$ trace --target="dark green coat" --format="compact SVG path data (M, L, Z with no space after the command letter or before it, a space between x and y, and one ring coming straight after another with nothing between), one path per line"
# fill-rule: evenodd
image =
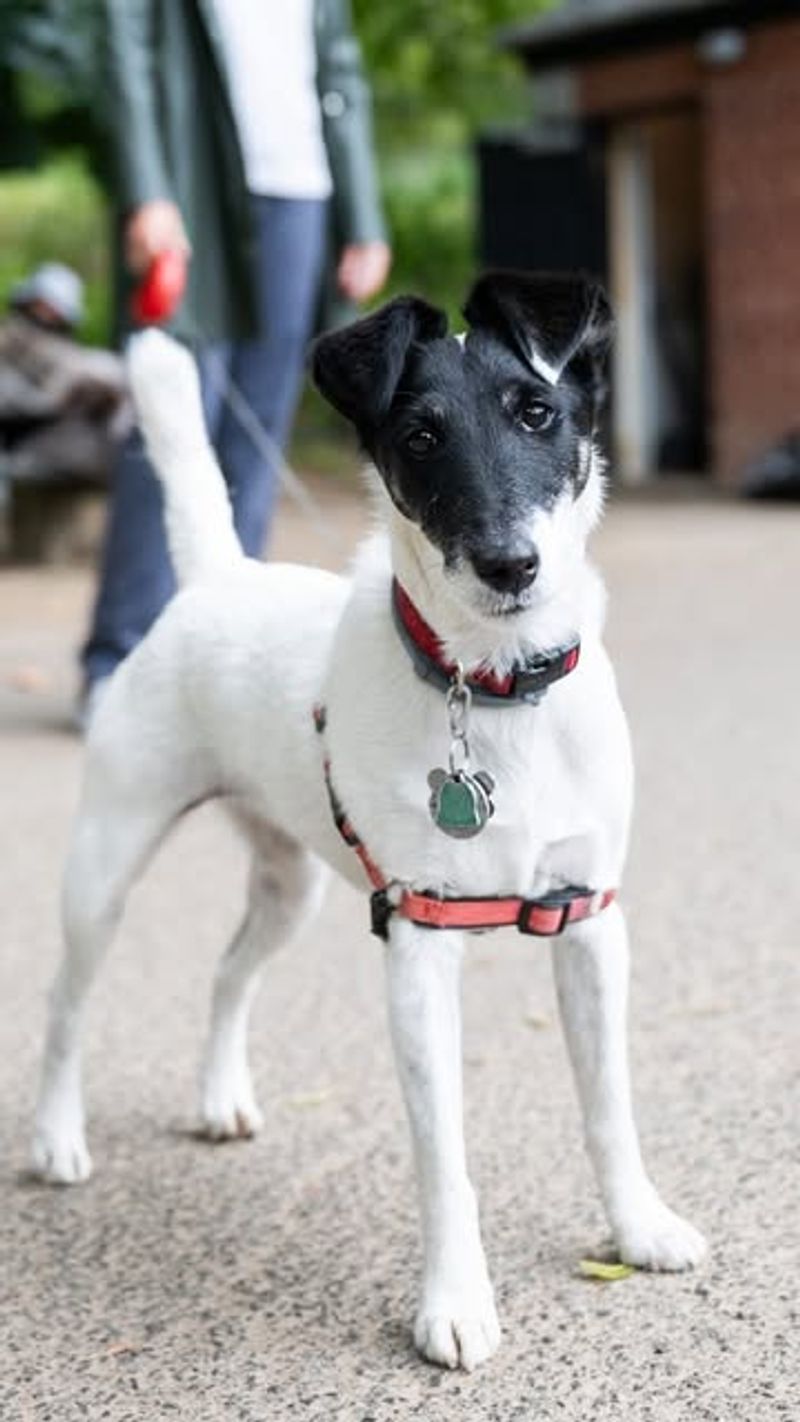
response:
M104 0L104 72L107 77L106 118L112 141L115 204L120 222L133 207L157 198L172 198L181 210L193 249L187 294L172 329L190 341L245 336L252 328L252 235L243 164L229 93L213 0ZM351 27L348 0L316 0L317 79L325 140L333 181L330 259L346 244L381 239L385 237L373 155L370 93L363 74L359 48Z

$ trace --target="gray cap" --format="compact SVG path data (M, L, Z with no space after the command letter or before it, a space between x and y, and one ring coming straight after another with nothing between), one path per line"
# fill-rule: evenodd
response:
M79 325L84 316L83 299L83 282L76 272L61 263L45 263L13 288L10 294L10 304L16 308L37 300L44 301L54 309L65 323L71 326Z

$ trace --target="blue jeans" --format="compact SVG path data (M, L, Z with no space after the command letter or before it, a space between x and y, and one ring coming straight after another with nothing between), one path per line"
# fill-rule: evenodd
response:
M221 366L254 410L265 431L279 447L285 446L300 390L306 345L313 329L325 255L328 205L322 201L256 196L252 198L257 242L257 338L210 348L215 367L204 372L202 351L199 360L206 420L229 490L236 530L247 555L261 556L276 496L277 476L229 410L214 379ZM162 516L161 491L136 430L121 449L114 475L99 585L89 637L81 656L87 685L109 674L142 638L175 590Z

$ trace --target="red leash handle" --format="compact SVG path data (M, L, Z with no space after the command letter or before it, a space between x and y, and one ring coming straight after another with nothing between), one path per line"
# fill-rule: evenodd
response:
M162 323L170 319L180 305L186 286L188 265L186 256L177 250L166 250L156 256L133 293L131 301L131 312L134 322L141 326Z

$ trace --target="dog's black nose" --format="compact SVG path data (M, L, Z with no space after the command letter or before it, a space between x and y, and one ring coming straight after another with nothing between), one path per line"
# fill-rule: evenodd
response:
M508 549L484 550L472 557L473 566L479 578L497 591L517 595L531 585L537 577L540 561L538 550L531 544L523 549L519 548L510 553Z

